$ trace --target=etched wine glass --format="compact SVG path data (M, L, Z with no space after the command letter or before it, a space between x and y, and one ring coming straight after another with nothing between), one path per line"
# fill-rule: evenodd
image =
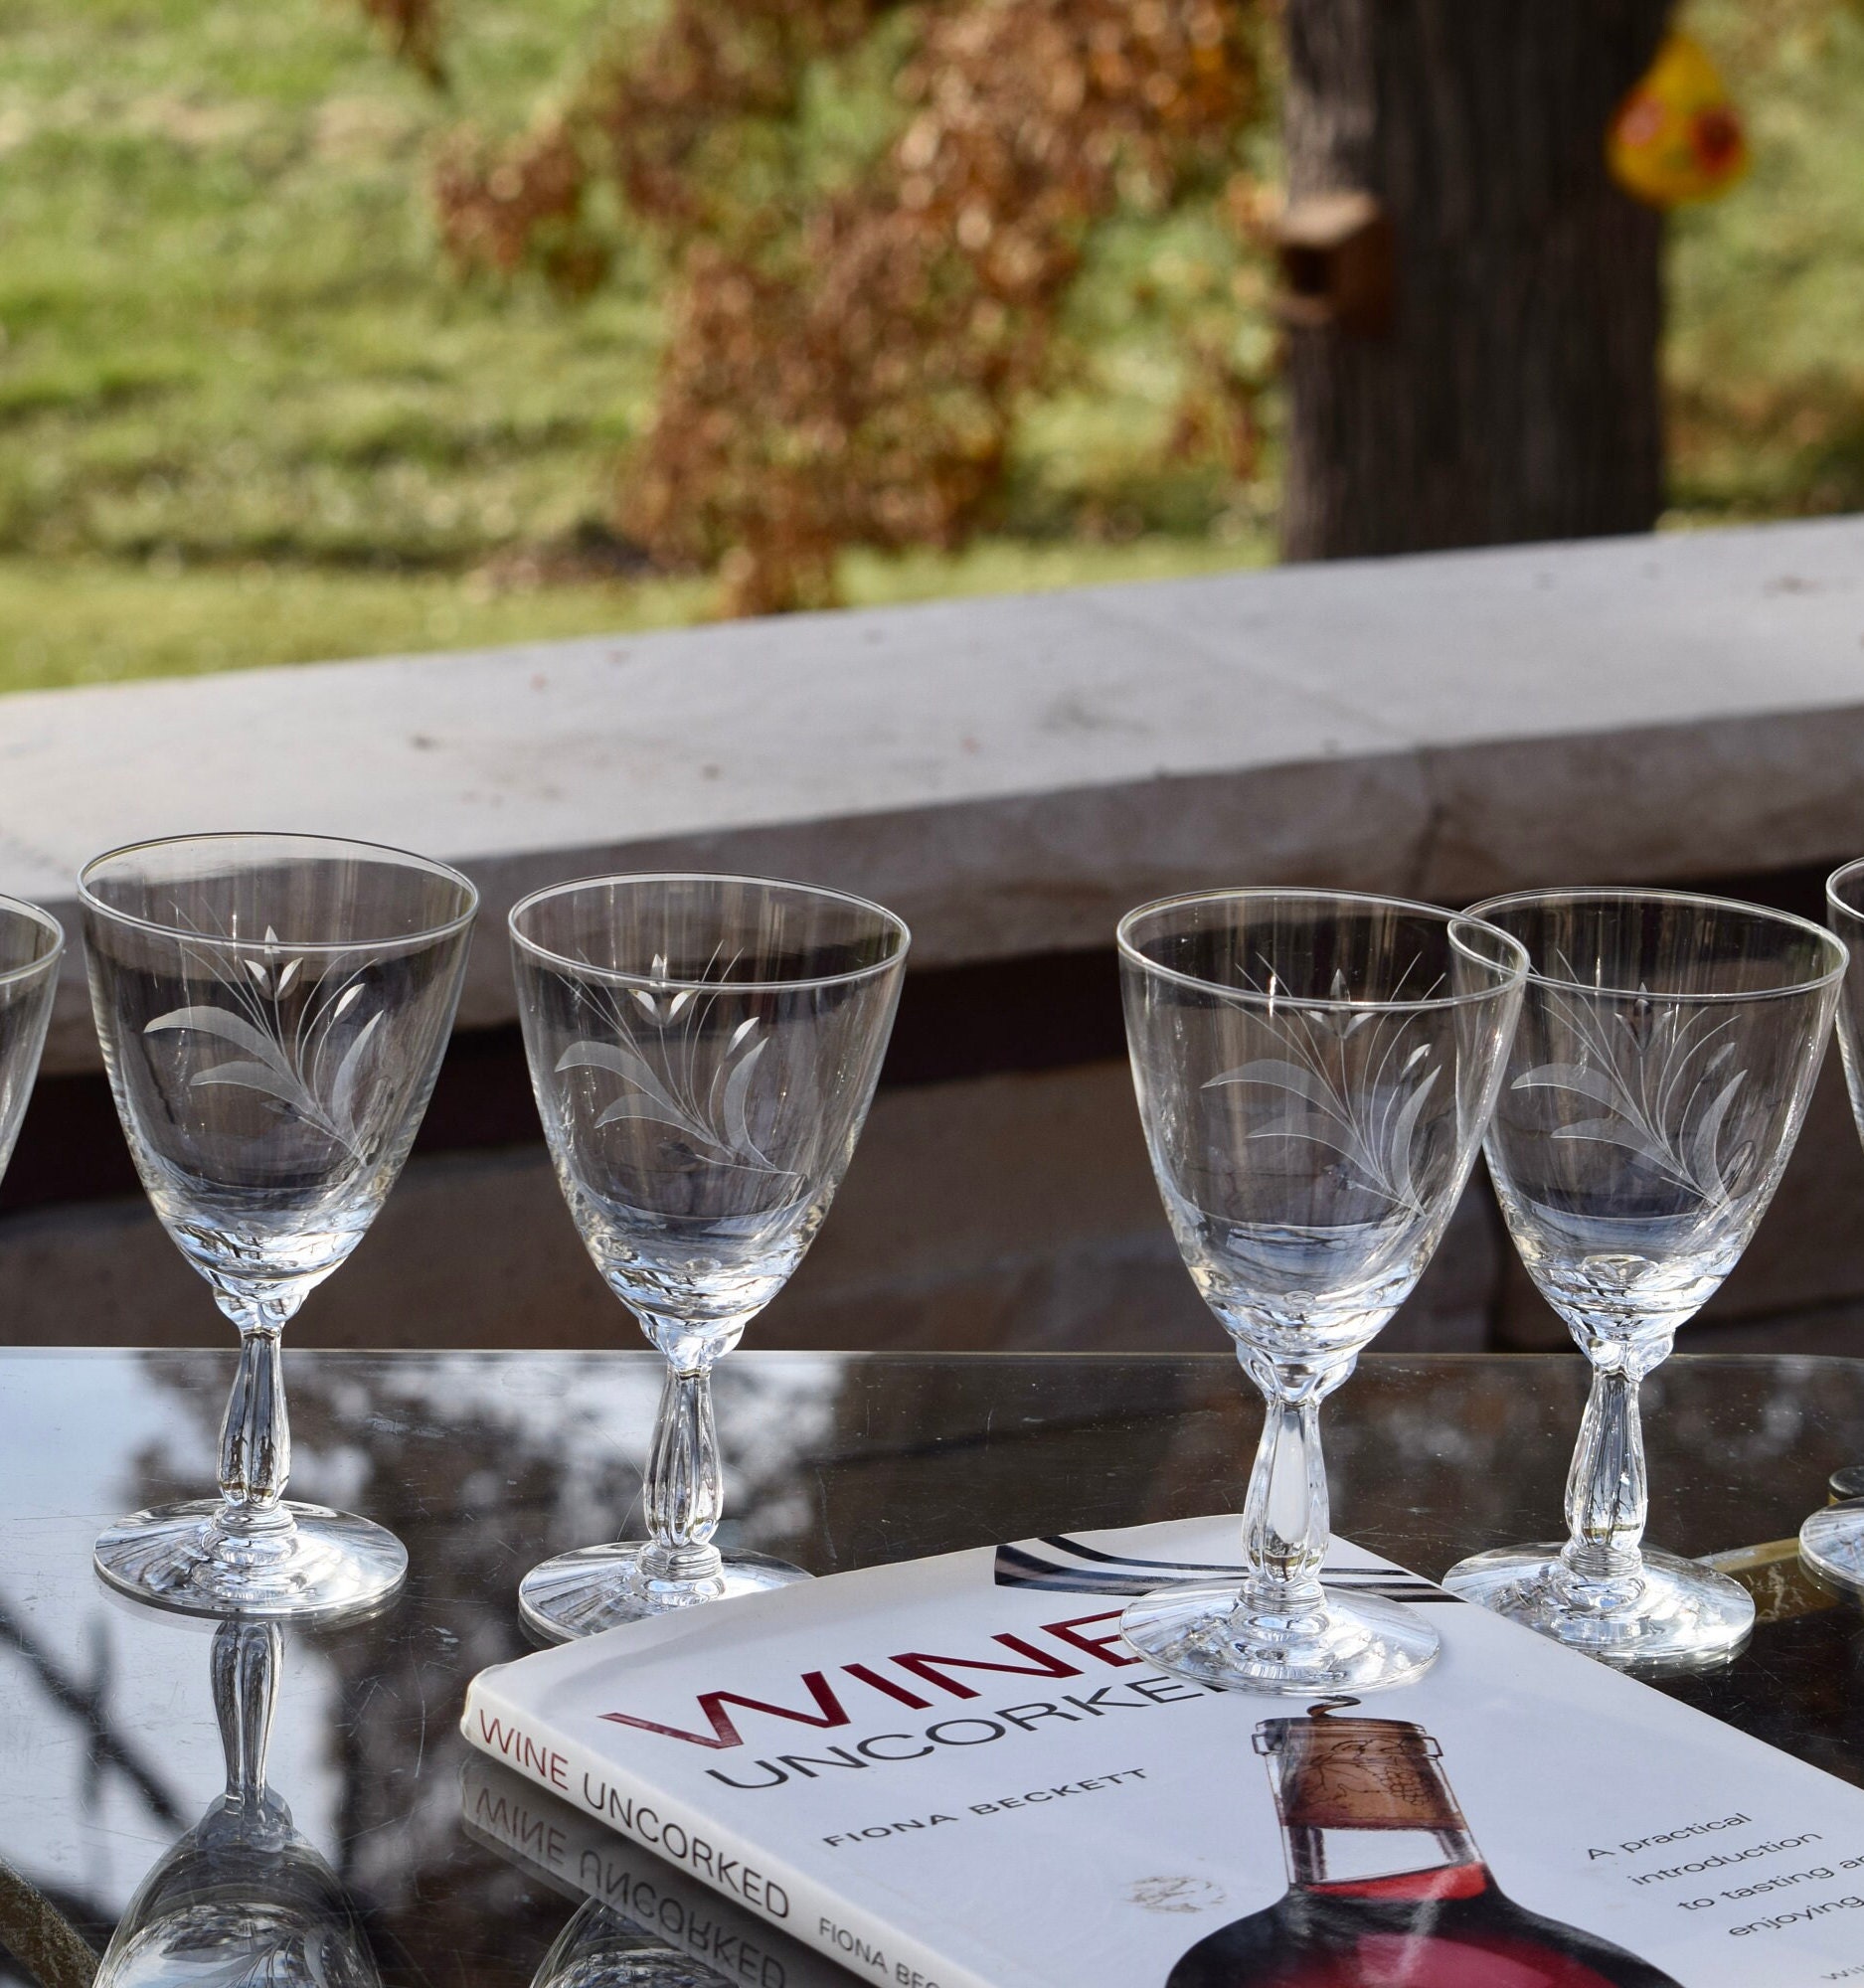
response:
M710 1395L711 1371L793 1272L828 1212L869 1106L893 1021L910 936L902 920L880 907L829 890L737 876L667 875L594 878L536 893L511 911L514 969L533 1084L560 1185L595 1266L668 1364L643 1486L648 1539L578 1549L534 1568L520 1585L521 1616L535 1635L558 1641L708 1599L781 1585L805 1575L754 1553L722 1554L712 1541L722 1512L721 1469Z
M265 1760L282 1652L277 1622L234 1617L216 1627L211 1657L213 1697L224 1751L226 1787L198 1824L169 1849L138 1887L96 1968L93 1988L378 1988L381 1976L355 1905L329 1863L295 1827L288 1807L266 1783Z
M1839 1044L1854 1119L1864 1137L1864 859L1841 866L1826 882L1827 923L1847 947L1849 958L1837 1011ZM1824 1577L1852 1589L1864 1588L1864 1501L1848 1499L1812 1514L1799 1529L1799 1551L1803 1560Z
M0 896L0 1177L5 1174L33 1086L51 1016L64 940L63 928L50 914L22 901Z
M1591 1392L1566 1486L1568 1541L1494 1550L1461 1562L1444 1578L1452 1592L1610 1663L1696 1664L1723 1659L1749 1635L1755 1606L1746 1588L1696 1562L1642 1548L1648 1499L1638 1398L1641 1381L1671 1353L1675 1332L1713 1295L1735 1265L1771 1201L1790 1155L1823 1055L1846 958L1843 944L1810 920L1729 900L1646 890L1535 891L1489 901L1471 911L1525 944L1534 965L1485 1152L1503 1214L1523 1265L1592 1364Z
M104 854L85 867L80 882L93 1010L113 1095L133 1159L159 1220L240 1333L239 1364L220 1435L219 1496L141 1511L105 1530L94 1550L98 1572L129 1593L187 1612L298 1615L349 1609L393 1590L408 1566L401 1542L366 1519L283 1499L290 1464L279 1336L306 1296L349 1256L381 1207L409 1151L439 1067L459 994L478 894L465 878L435 861L370 845L311 836L233 833L155 841Z
M1117 931L1128 1042L1142 1121L1169 1223L1197 1288L1236 1342L1241 1363L1266 1400L1265 1422L1244 1509L1244 1579L1164 1590L1131 1603L1120 1622L1124 1639L1155 1665L1212 1684L1281 1695L1379 1689L1416 1679L1438 1655L1438 1633L1409 1606L1322 1586L1329 1518L1318 1409L1414 1287L1457 1203L1491 1106L1528 964L1520 943L1482 923L1428 906L1323 891L1230 890L1174 898L1128 912Z

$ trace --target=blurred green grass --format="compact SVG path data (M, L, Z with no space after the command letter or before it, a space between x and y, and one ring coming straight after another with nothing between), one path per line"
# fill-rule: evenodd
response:
M484 10L459 42L457 101L439 97L384 56L356 8L333 0L0 0L0 552L181 563L274 561L316 569L453 570L524 530L550 532L600 499L601 479L650 393L658 327L645 292L631 285L570 312L527 287L497 294L458 286L437 259L424 214L423 154L467 102L491 117L517 118L603 10L600 0L542 0Z
M712 610L709 581L639 574L603 531L618 461L650 407L661 328L648 256L620 238L618 281L572 307L530 285L461 284L438 257L424 193L429 147L464 118L498 131L520 125L615 20L616 0L477 0L452 12L445 96L391 61L352 0L0 0L0 688L511 641L692 620ZM1729 202L1678 216L1670 272L1675 523L1864 506L1864 342L1857 338L1864 226L1864 20L1842 0L1692 0L1690 21L1728 62L1756 137L1756 172ZM1208 203L1157 223L1129 220L1106 231L1070 308L1071 379L1029 416L997 533L957 558L846 559L843 591L862 602L1210 570L1270 557L1275 489L1272 400L1261 458L1243 474L1184 425L1188 349L1201 345L1260 372L1271 340L1261 269Z

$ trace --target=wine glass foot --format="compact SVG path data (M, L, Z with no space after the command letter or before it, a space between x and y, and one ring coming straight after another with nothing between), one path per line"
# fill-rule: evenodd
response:
M1864 1591L1864 1505L1849 1502L1823 1508L1807 1518L1798 1534L1798 1550L1801 1561L1823 1580L1853 1592Z
M96 1541L92 1561L103 1580L137 1600L184 1613L295 1618L346 1615L387 1599L404 1582L408 1567L407 1551L392 1533L364 1518L293 1500L282 1505L293 1524L246 1541L231 1536L216 1523L223 1508L220 1500L204 1499L143 1510L112 1525Z
M1174 1587L1136 1600L1125 1609L1119 1628L1126 1643L1157 1667L1208 1685L1273 1695L1319 1695L1347 1689L1357 1693L1409 1684L1429 1669L1441 1648L1437 1631L1412 1608L1377 1597L1326 1590L1323 1606L1279 1617L1247 1610L1234 1582Z
M1645 1549L1627 1598L1605 1597L1603 1605L1588 1606L1575 1598L1558 1543L1486 1551L1451 1568L1441 1583L1449 1592L1602 1661L1620 1666L1686 1668L1719 1664L1734 1655L1748 1639L1756 1617L1753 1597L1739 1583L1693 1561Z
M520 1616L527 1630L542 1641L558 1643L704 1602L766 1591L813 1578L805 1571L760 1554L736 1553L721 1556L718 1574L695 1581L658 1578L642 1566L647 1542L619 1542L576 1550L539 1564L524 1576L519 1589Z

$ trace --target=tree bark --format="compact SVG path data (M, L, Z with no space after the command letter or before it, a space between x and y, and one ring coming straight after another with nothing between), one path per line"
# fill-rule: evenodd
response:
M1380 201L1391 224L1396 275L1388 330L1296 325L1287 332L1288 445L1282 532L1287 559L1353 556L1646 530L1655 521L1663 486L1657 369L1661 217L1619 192L1607 174L1603 146L1611 111L1654 55L1670 0L1285 0L1288 65L1285 123L1289 209L1314 196L1359 190Z

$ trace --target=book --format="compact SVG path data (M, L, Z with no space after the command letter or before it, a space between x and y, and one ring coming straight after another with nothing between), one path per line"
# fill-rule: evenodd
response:
M1430 1607L1444 1649L1424 1678L1397 1691L1311 1702L1209 1689L1155 1670L1120 1644L1117 1616L1132 1594L1235 1573L1236 1519L1219 1518L1031 1542L871 1569L624 1627L481 1673L469 1690L462 1723L470 1743L863 1978L901 1988L1333 1988L1334 1983L1396 1988L1794 1988L1864 1976L1864 1792L1336 1540L1327 1579Z

